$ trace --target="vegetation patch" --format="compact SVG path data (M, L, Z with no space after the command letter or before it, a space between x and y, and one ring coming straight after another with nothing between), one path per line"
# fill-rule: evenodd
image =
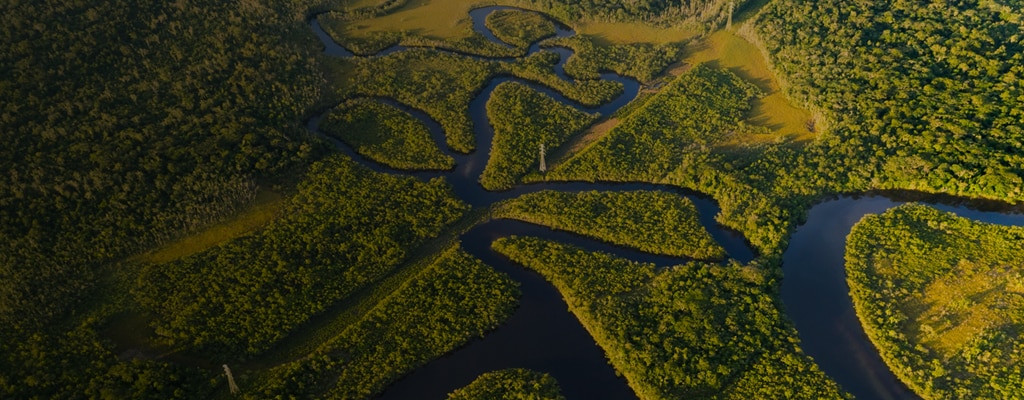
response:
M684 155L694 149L721 143L729 139L730 134L742 129L743 114L751 107L749 101L762 93L756 87L729 72L700 65L675 80L660 93L626 118L602 140L594 144L559 166L551 175L555 177L585 176L594 180L626 181L630 180L657 181L682 163Z
M546 95L514 82L505 82L496 87L487 103L487 113L495 132L490 157L481 177L481 184L488 190L510 189L524 175L540 163L540 148L551 149L557 148L570 136L590 124L596 117L560 103Z
M549 51L542 50L527 57L522 58L513 63L502 63L502 69L515 76L529 81L536 82L560 92L566 97L587 107L596 107L611 101L623 93L624 88L621 83L609 80L601 80L598 75L591 79L578 79L571 82L566 81L554 73L554 68L560 59L559 54Z
M431 137L427 127L411 115L392 106L371 100L356 100L343 103L329 113L326 120L320 127L324 132L338 138L355 148L356 152L370 159L395 168L412 170L419 169L446 170L454 167L454 159L442 153Z
M693 65L704 63L720 68L727 69L748 81L753 83L766 94L752 101L751 108L747 115L747 121L752 124L766 127L771 130L772 135L754 134L733 139L735 143L754 141L776 140L779 134L786 135L793 140L804 141L812 139L824 126L815 119L809 111L797 107L790 102L780 87L775 76L769 68L763 55L758 48L733 31L722 30L692 43L688 47L688 53L685 58L685 62ZM744 25L744 29L749 29L750 25Z
M535 42L547 37L555 35L556 31L553 23L545 17L539 13L520 10L511 10L507 9L494 11L486 16L485 24L499 40L517 47L525 49Z
M507 369L483 374L468 385L455 391L448 396L448 400L564 400L557 382L553 377L548 374L524 369Z
M788 0L767 3L755 22L756 37L789 87L791 97L824 113L860 169L873 176L872 187L910 189L978 197L1018 200L1024 198L1024 167L1019 149L1024 145L1024 130L1019 123L1024 115L1024 48L1021 10L990 1L958 3L950 7L930 7L911 1L849 3L839 0L802 1Z
M443 252L426 270L408 281L333 340L308 357L270 370L273 376L246 395L252 398L266 398L295 396L334 399L367 398L382 391L388 384L418 367L493 329L513 312L518 294L517 285L506 276L497 272L463 251L456 245Z
M641 81L649 81L662 72L665 68L679 59L681 55L680 46L675 44L667 44L655 45L644 43L611 45L605 46L598 45L591 37L579 35L569 37L547 40L544 45L569 47L576 53L566 61L565 69L568 74L581 79L598 79L601 72L612 71L621 75L635 78Z
M690 199L672 193L655 191L603 192L594 191L577 193L543 191L524 195L504 203L495 210L494 217L516 219L588 236L619 245L627 246L651 253L699 259L723 259L726 255L724 249L716 243L700 222L697 209Z
M722 266L696 262L656 271L653 264L637 263L600 253L590 253L571 247L528 237L498 239L493 245L496 250L542 275L562 293L572 311L604 350L614 367L626 377L630 385L641 399L715 398L742 399L770 390L771 398L842 398L839 389L807 358L801 355L795 344L795 332L786 325L772 297L773 285L758 269L736 265Z
M140 278L134 292L135 299L155 316L154 327L161 339L176 345L210 352L213 359L236 359L258 354L285 336L297 325L359 289L379 280L405 259L407 250L439 234L442 228L458 219L469 207L453 198L447 183L440 178L424 183L411 178L375 173L344 158L334 157L314 165L283 212L283 216L254 235L237 239L219 247L166 264L149 266Z
M475 148L472 122L468 114L469 103L494 73L496 63L476 60L467 57L426 49L411 49L379 57L352 60L355 66L347 78L348 82L340 94L344 96L387 97L424 111L441 124L446 133L448 146L457 151L468 153Z
M847 241L847 275L859 320L891 369L917 393L928 399L971 398L1009 399L1019 397L1024 383L1020 370L1024 357L1024 258L1024 228L998 226L976 222L922 205L905 205L878 215L868 215L855 226Z

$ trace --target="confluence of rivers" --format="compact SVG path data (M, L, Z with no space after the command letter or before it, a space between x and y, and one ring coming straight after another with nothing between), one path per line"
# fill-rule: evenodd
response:
M379 399L441 399L486 372L508 368L527 368L553 375L567 398L635 399L636 395L608 363L603 352L569 310L559 292L539 275L520 266L489 248L493 240L513 235L534 236L633 260L665 266L683 263L686 259L652 255L519 221L495 220L475 226L459 238L465 251L518 282L522 293L516 312L493 332L413 371L388 387ZM845 275L845 240L853 225L865 215L880 213L908 201L917 201L976 220L1006 225L1024 225L1024 215L997 211L983 211L957 204L970 200L941 196L929 196L911 199L894 199L890 193L861 196L844 196L817 204L808 211L807 222L796 229L783 256L783 276L781 292L785 313L796 326L802 350L845 390L861 399L919 399L888 368L866 335L855 314ZM608 183L550 182L521 185L509 191L495 192L484 190L478 181L489 156L494 133L487 117L485 105L495 87L508 80L518 82L582 111L608 116L635 98L641 83L613 73L602 73L601 79L619 82L625 90L617 99L597 108L586 108L543 85L509 76L494 76L472 100L469 111L476 135L477 150L467 155L448 152L457 162L454 171L413 172L392 169L357 155L348 145L319 131L317 126L329 110L307 122L309 131L335 144L340 151L374 171L415 176L423 180L444 175L458 197L475 207L487 207L499 201L542 190L556 190L565 192L647 190L670 191L689 198L697 206L702 224L735 260L746 263L755 255L740 234L724 229L713 220L720 208L708 196L684 189L648 183ZM405 111L425 124L441 149L447 149L442 127L424 112L389 98L375 99ZM492 6L470 10L474 31L506 47L483 23L488 13L514 7ZM313 15L309 24L324 46L326 55L338 57L355 56L331 39ZM570 82L562 67L573 51L565 48L545 48L561 56L554 73ZM454 52L463 56L498 62L512 62L515 58L490 58ZM396 44L371 57L381 57L407 48ZM557 37L567 37L576 33L556 22ZM526 56L542 50L538 41L529 47Z

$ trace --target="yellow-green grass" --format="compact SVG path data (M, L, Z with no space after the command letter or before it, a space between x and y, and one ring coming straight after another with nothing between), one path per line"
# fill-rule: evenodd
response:
M249 208L224 221L195 234L176 240L137 257L137 261L156 264L169 262L190 255L195 254L250 232L264 225L273 219L284 204L284 197L279 193L266 189L261 188L258 193L254 204Z
M945 358L955 356L958 350L972 339L983 335L987 330L994 329L1016 322L991 306L1001 302L1001 298L1007 292L1021 294L1021 289L1015 287L1020 279L1019 268L1012 268L1007 265L993 267L982 265L966 260L961 260L952 274L940 277L926 286L919 301L908 304L902 310L912 321L909 331L912 332L913 341L920 343L926 348L933 349Z
M620 22L584 21L574 27L577 33L593 37L596 43L603 46L619 44L648 43L658 45L658 44L677 43L694 37L701 33L699 27L684 24L668 27L658 27L638 22Z
M356 10L362 8L375 6L384 0L340 0L339 5L342 10L349 11Z
M364 38L379 32L405 32L438 39L459 39L468 37L472 34L471 23L468 13L471 9L486 5L508 5L524 7L523 3L512 0L500 1L464 0L410 0L406 5L387 15L348 23L345 29L338 33L345 37ZM667 27L658 27L638 22L619 22L583 21L573 25L577 33L592 36L602 45L642 43L662 44L680 42L701 34L701 28L695 25L683 24ZM348 0L348 3L356 4L371 3L370 0Z
M927 399L970 398L1018 398L1024 381L1018 368L1024 358L1024 285L1023 250L1024 228L991 225L970 220L923 205L912 204L898 207L879 215L866 216L853 229L847 239L846 271L856 312L867 334L893 372L921 397Z
M752 101L752 108L747 117L748 123L769 127L773 133L769 135L750 135L734 139L741 142L757 142L774 140L781 134L797 141L811 140L816 135L808 130L807 123L813 118L809 111L795 106L783 94L778 83L762 54L755 46L731 31L723 30L695 42L689 46L685 62L690 64L705 63L715 67L728 69L737 75L753 83L768 95Z
M468 13L475 5L480 4L480 0L410 0L406 5L389 14L374 18L346 23L343 31L338 33L346 37L366 37L378 32L406 32L417 35L440 39L457 39L469 37L472 33L471 22Z

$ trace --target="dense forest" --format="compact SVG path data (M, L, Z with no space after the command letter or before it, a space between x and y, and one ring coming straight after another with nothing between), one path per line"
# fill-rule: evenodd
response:
M407 113L393 106L370 99L357 99L345 102L334 108L320 125L322 131L341 140L355 149L357 153L377 162L399 169L414 170L418 169L433 170L446 170L454 167L454 160L449 156L445 155L434 141L427 127L421 122Z
M488 118L494 130L493 142L487 164L479 181L487 190L501 190L508 189L518 182L522 176L540 167L541 146L550 151L559 147L571 136L593 122L596 117L559 102L547 95L515 82L503 82L494 89L486 105Z
M844 142L835 149L837 156L855 159L874 187L912 189L978 197L1024 199L1024 155L1020 152L1024 138L1019 122L1024 115L1024 94L1020 80L1024 70L1024 50L1021 9L988 1L957 1L937 8L918 1L803 1L781 0L770 2L760 14L755 25L756 38L788 86L790 96L823 111L832 121L834 133Z
M300 13L301 5L290 1L186 1L142 4L117 0L87 2L7 2L0 18L0 98L0 130L5 140L0 159L0 271L0 398L119 397L204 397L190 391L188 381L195 377L194 370L150 361L119 363L95 332L98 323L77 310L97 293L108 273L99 266L212 223L252 203L259 182L302 165L318 152L299 123L305 111L319 99L323 78L314 58L318 50Z
M785 324L771 294L773 290L759 268L694 262L656 271L653 264L637 263L600 253L590 253L568 246L529 237L501 238L492 245L496 250L542 275L562 293L572 311L604 350L615 368L625 376L638 396L644 399L710 398L737 399L762 398L842 398L839 389L808 359L800 354L795 344L786 339L794 335Z
M161 340L206 352L211 357L238 360L264 351L307 319L358 290L379 280L408 258L407 251L427 239L438 236L444 227L455 222L469 207L453 197L447 183L440 178L424 183L412 178L375 173L343 157L331 157L312 166L280 218L261 231L207 251L166 264L149 266L141 275L134 293L138 302L155 316L153 324Z
M465 387L459 389L449 395L448 400L564 400L556 380L547 374L525 369L507 369L484 374Z
M851 293L862 325L892 370L917 393L928 399L970 398L1019 399L1024 382L1020 368L1024 355L1024 343L1020 334L1024 326L1024 271L1021 267L1024 251L1024 228L996 226L972 221L925 206L911 204L892 209L883 214L866 216L853 229L847 241L847 270Z
M601 192L594 191L575 193L558 192L547 190L521 196L497 205L492 213L494 217L517 219L588 236L619 245L633 247L649 253L709 260L722 259L726 256L725 251L711 236L701 224L696 206L687 198L673 193L657 191Z
M632 77L644 82L652 80L668 66L677 61L681 53L681 46L674 44L655 45L644 43L605 45L599 45L589 36L578 35L564 38L556 38L545 41L544 45L561 46L573 49L574 53L567 61L565 65L565 72L574 77L582 79L597 79L601 71L612 71L621 75Z
M518 293L515 284L508 278L465 253L456 245L445 250L421 272L383 299L335 337L307 357L270 370L257 389L249 393L250 398L305 397L340 399L368 398L399 377L421 365L494 328L512 313Z
M717 23L724 22L731 5L737 11L749 1L743 0L638 0L634 1L594 0L573 1L569 0L525 0L530 3L550 12L555 15L567 20L592 19L602 19L616 21L640 21L651 23L671 24L686 20Z

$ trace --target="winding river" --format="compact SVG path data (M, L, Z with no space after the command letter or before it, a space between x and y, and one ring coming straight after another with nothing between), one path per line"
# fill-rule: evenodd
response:
M466 385L483 373L505 368L522 367L548 373L558 380L564 395L571 399L628 399L637 397L607 362L603 352L571 313L558 291L538 274L528 271L489 248L495 239L512 235L535 236L661 266L682 263L684 259L653 255L518 221L496 220L475 226L460 237L464 250L520 283L522 295L516 312L493 332L419 368L393 384L379 397L383 399L442 399L452 391ZM847 196L817 204L809 212L806 223L796 230L783 257L782 299L788 316L796 326L803 350L845 390L862 399L918 399L892 374L866 336L855 315L845 276L844 261L845 239L852 226L866 214L882 212L907 200L876 195L860 197ZM494 134L484 107L495 87L504 82L514 81L528 86L577 109L606 116L633 100L641 87L638 81L607 72L600 78L621 83L625 91L615 100L596 108L585 108L543 85L508 76L493 77L472 101L469 109L476 135L477 151L467 155L445 151L456 160L455 170L412 172L392 169L359 156L347 145L319 131L317 126L327 112L309 120L307 126L313 133L334 143L338 149L374 171L408 175L426 179L444 175L458 197L476 207L486 207L496 202L540 190L587 191L662 190L689 197L698 207L701 222L732 258L745 263L755 256L741 235L722 228L713 220L719 209L713 200L694 192L650 183L617 184L607 183L541 183L521 185L507 191L489 192L477 182L486 164ZM1005 224L1024 225L1024 215L978 210L931 198L912 199L976 220ZM442 127L424 112L391 99L375 99L403 110L424 123L441 150L447 149ZM487 14L510 7L493 6L471 10L474 30L495 42L507 47L484 26ZM309 23L330 56L354 57L324 32L314 16ZM526 52L554 51L562 57L554 70L562 79L570 80L562 67L573 51L563 48L541 48L537 41ZM373 56L379 58L406 48L395 45ZM576 33L558 23L557 36L566 37ZM509 62L515 59L463 55L492 61Z

